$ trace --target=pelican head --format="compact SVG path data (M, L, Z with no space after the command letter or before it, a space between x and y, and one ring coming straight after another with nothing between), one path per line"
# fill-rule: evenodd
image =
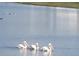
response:
M47 45L50 47L53 45L50 43Z
M29 47L28 43L25 41L23 41L23 45Z
M54 50L54 48L50 42L48 45L48 47L50 50Z
M36 46L37 51L39 49L39 45L37 41Z
M25 44L28 42L24 41L22 42Z

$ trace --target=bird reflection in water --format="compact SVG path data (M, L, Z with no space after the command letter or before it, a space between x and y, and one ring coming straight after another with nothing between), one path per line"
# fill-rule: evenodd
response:
M27 49L25 49L21 48L20 50L19 48L20 53L22 56L26 56L27 54Z
M32 51L32 56L36 56L36 50L32 50L31 53Z

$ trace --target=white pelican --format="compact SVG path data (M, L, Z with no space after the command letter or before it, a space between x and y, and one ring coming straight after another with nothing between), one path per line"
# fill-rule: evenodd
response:
M44 52L53 52L51 51L55 48L53 48L51 43L49 43L47 48L47 46L42 47L40 50Z
M26 41L23 41L24 42L20 44L19 43L18 48L28 48L28 45Z
M17 48L18 47L19 48L23 48L24 47L23 44L18 44Z
M38 43L34 44L36 45L32 45L30 46L31 50L38 50L39 48Z

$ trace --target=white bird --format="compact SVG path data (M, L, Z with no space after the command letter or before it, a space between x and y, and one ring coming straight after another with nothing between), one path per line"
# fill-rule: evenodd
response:
M36 45L31 45L30 48L32 50L38 50L39 48L38 43L34 44Z
M55 48L53 48L51 43L49 43L47 48L47 46L42 47L40 50L44 52L53 52L51 51Z
M18 47L19 48L23 48L24 47L23 44L18 44L17 48Z
M29 45L28 45L26 41L22 41L24 42L20 44L18 44L18 48L28 48Z

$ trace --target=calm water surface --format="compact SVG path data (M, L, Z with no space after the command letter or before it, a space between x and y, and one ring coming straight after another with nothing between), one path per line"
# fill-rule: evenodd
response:
M26 39L12 40L6 39L6 41L2 40L1 42L0 40L0 45L3 45L1 46L0 47L0 55L3 56L45 56L49 54L38 51L37 52L28 50L24 50L16 48L16 46L24 40L26 40L27 41L29 45L34 44L37 42L38 42L40 46L47 46L49 42L53 43L51 44L54 45L54 52L53 50L51 56L79 56L79 46L77 45L79 45L78 41L79 43L78 37L60 37L56 38L58 37L54 38L56 37L52 38L32 38L34 37Z
M38 6L30 5L26 5L15 3L7 3L3 2L5 3L0 3L0 19L1 17L0 24L0 56L35 56L33 55L38 56L45 56L49 54L47 53L45 53L37 51L21 50L15 47L17 46L17 45L25 40L26 40L29 45L34 44L37 42L39 43L39 46L47 46L50 41L54 47L54 52L53 50L51 56L79 56L79 28L78 20L77 16L78 18L78 13L79 9L67 8L52 7Z

